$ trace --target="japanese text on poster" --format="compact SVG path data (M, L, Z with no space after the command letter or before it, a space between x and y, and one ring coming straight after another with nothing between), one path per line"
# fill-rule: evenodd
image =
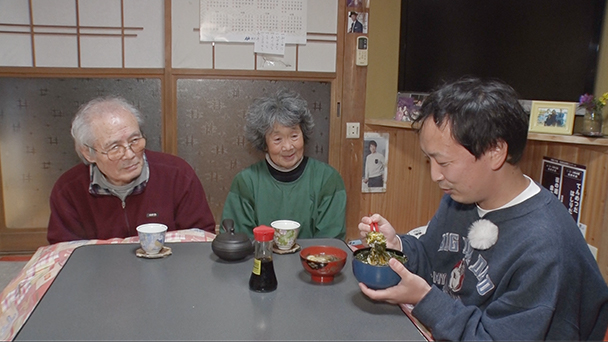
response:
M541 181L542 185L554 194L566 207L576 222L580 223L580 214L582 202L586 169L584 165L573 164L568 162L546 157L543 157L543 163L541 175Z

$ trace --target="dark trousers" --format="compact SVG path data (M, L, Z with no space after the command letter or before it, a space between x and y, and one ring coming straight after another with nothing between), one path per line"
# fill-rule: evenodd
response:
M368 180L368 187L383 187L383 181L382 176L378 176L376 177L370 177Z

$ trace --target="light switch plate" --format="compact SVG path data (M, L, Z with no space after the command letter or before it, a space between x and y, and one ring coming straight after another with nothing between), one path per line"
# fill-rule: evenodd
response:
M355 139L359 138L360 136L360 126L359 122L347 122L346 125L346 138Z

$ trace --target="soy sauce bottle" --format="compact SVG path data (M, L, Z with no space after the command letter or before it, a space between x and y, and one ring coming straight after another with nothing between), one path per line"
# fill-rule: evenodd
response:
M252 273L249 282L249 286L252 291L261 292L269 292L274 291L277 287L277 281L274 269L272 257L272 247L274 232L273 228L266 226L260 226L253 229L254 237L254 263Z

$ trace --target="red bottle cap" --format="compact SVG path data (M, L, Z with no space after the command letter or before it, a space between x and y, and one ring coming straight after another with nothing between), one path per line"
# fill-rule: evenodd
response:
M264 242L267 241L272 241L274 236L274 229L270 227L263 225L262 225L253 229L254 236L255 240Z

